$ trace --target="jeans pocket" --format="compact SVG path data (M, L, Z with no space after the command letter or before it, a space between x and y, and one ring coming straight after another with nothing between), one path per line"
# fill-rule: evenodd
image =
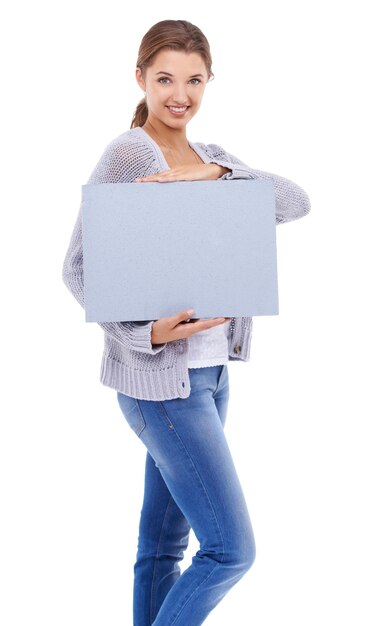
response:
M228 367L225 363L224 365L223 363L221 371L219 375L217 386L217 390L222 387L228 385L228 381L229 377L228 372Z
M136 399L126 395L118 392L118 400L120 407L127 422L131 428L139 438L140 436L146 426L145 420L138 403Z

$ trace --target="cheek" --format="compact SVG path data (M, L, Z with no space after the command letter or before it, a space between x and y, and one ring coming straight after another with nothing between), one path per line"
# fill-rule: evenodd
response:
M202 100L204 95L204 91L201 91L195 94L195 100L199 102L199 104Z
M165 101L164 97L154 94L151 99L150 102L150 107L155 110L160 111L164 109L165 105Z
M149 96L153 102L155 104L159 103L160 104L164 100L166 96L163 91L155 87L153 89L153 86L150 92L147 91L147 98L149 94Z
M196 107L200 107L201 101L202 103L203 94L195 94L193 101Z

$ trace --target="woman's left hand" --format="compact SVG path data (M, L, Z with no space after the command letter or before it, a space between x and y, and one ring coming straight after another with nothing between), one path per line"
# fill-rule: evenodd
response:
M169 182L187 180L216 180L227 172L232 171L229 169L221 166L215 163L201 164L178 166L146 177L134 179L134 182Z

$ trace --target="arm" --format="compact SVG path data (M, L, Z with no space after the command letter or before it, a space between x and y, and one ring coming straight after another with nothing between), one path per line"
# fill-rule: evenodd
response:
M281 176L263 171L251 168L236 157L215 144L209 144L210 149L214 155L213 161L217 164L232 170L220 177L224 180L268 178L274 181L276 205L276 223L282 223L294 220L305 216L310 210L310 201L306 192L295 183Z
M80 208L63 265L62 276L65 285L84 309L84 303L83 255L82 244L82 216ZM127 145L108 145L90 177L88 183L109 182L131 182L130 177L134 178L134 173L129 171L129 163L132 152L132 146ZM140 352L155 354L159 352L165 347L166 343L153 346L151 342L151 332L154 321L136 322L107 322L99 324L104 331L120 343ZM124 171L124 164L127 166Z

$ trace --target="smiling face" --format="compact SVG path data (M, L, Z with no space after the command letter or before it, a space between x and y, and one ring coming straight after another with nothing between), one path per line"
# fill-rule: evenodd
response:
M148 117L149 121L159 121L175 129L185 127L189 121L198 111L209 75L203 57L198 53L189 53L179 50L162 49L158 52L152 65L146 68L143 77L140 68L136 68L136 78L139 85L146 93L146 99L149 113Z

